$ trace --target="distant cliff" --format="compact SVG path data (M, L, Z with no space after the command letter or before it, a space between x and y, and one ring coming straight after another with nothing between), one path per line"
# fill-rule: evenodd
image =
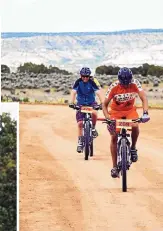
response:
M159 65L163 66L163 30L130 30L132 31L110 32L106 32L102 33L98 32L94 33L31 33L2 33L2 55L1 62L9 66L13 70L21 64L28 62L32 62L38 64L53 65L71 72L75 72L79 70L82 65L87 65L94 69L98 66L105 65L132 66L139 66L145 63Z

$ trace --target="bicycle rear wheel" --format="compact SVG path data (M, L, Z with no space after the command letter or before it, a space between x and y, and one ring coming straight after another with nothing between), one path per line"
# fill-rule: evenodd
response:
M84 127L85 125L84 130L84 139L85 143L84 141L85 147L85 160L88 160L90 149L89 145L90 131L90 126L88 121L86 121Z
M122 139L121 143L122 147L121 152L122 158L121 156L122 160L122 167L121 171L122 177L122 190L123 192L127 192L127 147L126 140L124 139Z

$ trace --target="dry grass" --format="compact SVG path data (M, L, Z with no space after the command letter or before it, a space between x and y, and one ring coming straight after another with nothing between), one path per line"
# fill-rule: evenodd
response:
M51 104L64 104L65 100L70 100L70 95L63 95L63 92L57 92L55 91L57 90L52 88L50 92L51 93L48 93L44 92L44 89L16 89L15 92L15 96L23 99L24 98L29 98L30 102L37 103L39 102L37 101L42 101L42 103ZM151 84L143 84L143 88L144 88L147 94L148 98L149 106L154 107L163 107L163 83L162 83L158 86L160 87L152 87ZM10 91L2 89L2 95L11 95ZM105 86L103 90L102 88L103 97L108 87L109 86ZM136 101L136 105L141 105L141 102L139 98L137 98ZM153 91L149 93L149 89L153 89Z

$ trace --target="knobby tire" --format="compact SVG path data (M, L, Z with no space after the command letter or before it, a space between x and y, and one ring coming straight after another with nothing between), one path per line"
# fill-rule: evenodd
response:
M86 121L85 124L85 129L84 127L85 130L84 131L85 135L84 133L85 141L85 160L88 160L90 148L89 149L89 144L90 130L90 126L88 121Z
M122 177L122 190L123 192L127 192L127 146L125 138L124 140L123 138L121 142L122 147L121 145L122 149L121 148L122 161L122 171L121 169Z

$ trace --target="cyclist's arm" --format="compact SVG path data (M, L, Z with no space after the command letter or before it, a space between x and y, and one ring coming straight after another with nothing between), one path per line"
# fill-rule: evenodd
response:
M112 99L105 98L102 104L102 107L103 113L106 119L109 119L108 111L108 107L111 100Z
M112 84L108 89L106 93L105 98L102 104L102 107L103 113L106 119L109 119L108 108L109 105L114 96L114 84Z
M145 91L143 89L140 83L137 79L134 79L134 82L136 86L136 90L142 102L143 111L148 111L148 102Z
M97 95L99 99L101 104L102 104L103 100L103 95L101 89L97 90L96 91L96 95Z
M71 94L71 103L74 104L75 104L76 94L77 94L77 90L72 89Z
M138 94L142 102L143 112L146 111L148 111L148 102L147 97L144 91L145 90L142 90L138 92Z
M93 80L91 80L92 86L95 93L98 97L100 101L101 104L103 100L103 97L102 92L100 87L98 86L97 85Z
M75 104L75 101L78 88L80 79L77 79L74 83L72 87L71 94L71 103L74 104Z

